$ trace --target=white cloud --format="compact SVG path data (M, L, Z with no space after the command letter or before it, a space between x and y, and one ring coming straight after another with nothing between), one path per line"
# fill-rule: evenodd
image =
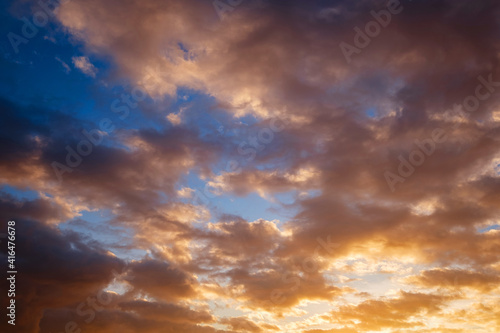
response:
M85 74L92 77L95 77L97 72L97 68L91 63L90 62L88 58L84 56L79 56L81 57L72 57L72 61L75 67L79 69Z

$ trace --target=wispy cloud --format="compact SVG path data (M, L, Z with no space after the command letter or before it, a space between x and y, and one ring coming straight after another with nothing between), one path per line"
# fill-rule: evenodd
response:
M71 69L67 63L62 60L58 57L55 57L55 61L56 59L63 67L66 73L72 72L71 71Z
M95 78L95 77L97 73L97 68L92 64L88 58L89 57L81 56L75 57L77 56L71 58L74 66L85 74L91 77Z
M34 40L28 44L16 39L23 51L14 70L8 66L0 80L0 220L18 220L16 239L23 261L16 306L21 332L91 331L96 333L165 331L195 333L277 332L318 333L419 332L499 332L500 230L499 120L500 86L500 3L496 0L472 1L419 0L363 1L266 1L267 7L244 1L216 1L217 9L226 9L221 21L212 1L182 0L103 1L97 0L62 1L53 18L63 40L37 47L34 25L12 18ZM62 74L61 67L68 73L74 67L88 77ZM36 67L48 53L46 67Z

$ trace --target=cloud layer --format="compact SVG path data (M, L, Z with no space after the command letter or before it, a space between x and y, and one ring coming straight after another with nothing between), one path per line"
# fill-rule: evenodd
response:
M15 220L18 228L19 268L19 332L60 332L67 327L95 332L374 332L497 332L500 328L499 198L500 84L500 4L495 0L361 1L300 1L234 2L221 20L211 1L180 0L72 1L61 2L51 24L76 49L71 61L93 85L94 109L77 114L45 104L23 103L1 96L0 169L2 221ZM348 61L341 44L357 48ZM104 98L101 91L116 93L117 99ZM33 191L33 197L14 195L20 191ZM368 30L378 23L379 33ZM127 87L129 96L117 87Z

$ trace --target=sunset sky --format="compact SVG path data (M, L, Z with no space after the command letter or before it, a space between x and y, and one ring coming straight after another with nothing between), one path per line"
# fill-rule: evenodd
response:
M1 2L0 79L0 249L2 279L0 332L39 333L279 333L496 333L500 332L500 1L494 0L10 0ZM16 222L16 326L7 323L7 221Z

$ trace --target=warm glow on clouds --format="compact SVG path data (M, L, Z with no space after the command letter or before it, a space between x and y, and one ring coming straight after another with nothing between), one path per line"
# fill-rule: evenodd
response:
M500 57L500 3L495 0L389 0L337 1L223 0L70 0L51 3L17 0L2 5L6 22L0 88L0 255L7 263L7 221L16 221L17 282L15 327L2 318L0 332L46 333L55 332L129 333L184 332L188 333L285 332L310 333L495 333L500 331ZM10 301L2 295L4 310Z

